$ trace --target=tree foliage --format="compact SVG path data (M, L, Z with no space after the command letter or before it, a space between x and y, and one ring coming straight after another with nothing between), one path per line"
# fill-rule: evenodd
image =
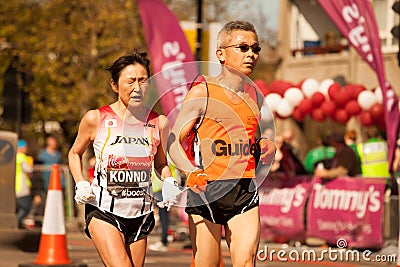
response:
M3 95L3 75L15 56L19 56L19 72L32 74L33 82L26 84L20 82L22 90L28 92L32 104L31 123L22 126L30 135L43 132L43 121L59 121L67 141L71 141L77 130L78 122L86 111L109 103L115 98L108 84L109 75L105 70L116 58L133 50L147 51L147 45L145 40L136 0L68 0L13 0L11 1L0 1L0 108ZM245 7L237 9L236 13L229 8L243 2L239 0L223 0L219 1L203 0L203 19L204 23L216 21L223 23L233 18L246 18ZM163 0L179 20L197 20L197 0ZM6 122L0 120L0 128L5 129L14 129ZM266 24L265 18L258 17L261 26ZM262 30L261 36L266 36Z
M117 57L134 50L146 51L147 47L144 39L136 2L131 0L87 0L83 1L75 0L14 0L0 2L0 61L0 72L4 73L13 55L18 55L25 69L32 73L34 78L33 82L29 87L22 89L29 91L32 104L32 125L41 121L57 121L73 129L64 129L66 134L73 133L76 129L76 123L88 109L96 108L113 100L113 94L108 84L109 76L105 70Z

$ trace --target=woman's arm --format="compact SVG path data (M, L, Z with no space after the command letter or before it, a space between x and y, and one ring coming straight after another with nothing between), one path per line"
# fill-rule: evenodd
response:
M85 180L83 175L82 168L82 155L86 150L88 146L94 139L98 131L100 120L100 114L98 110L90 110L85 114L80 123L77 136L70 150L68 155L69 167L72 175L76 183Z

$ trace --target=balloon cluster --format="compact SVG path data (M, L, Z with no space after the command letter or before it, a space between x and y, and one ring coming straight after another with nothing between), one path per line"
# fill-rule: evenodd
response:
M265 99L274 115L282 119L292 117L297 121L302 122L308 114L316 121L321 122L329 117L339 123L345 123L353 116L357 117L362 125L367 126L377 125L385 130L385 124L382 92L380 87L370 90L366 89L363 85L355 84L347 84L343 87L331 79L327 79L320 82L312 78L307 78L296 85L290 82L280 80L276 80L269 84L261 80L256 80L255 82L265 96Z

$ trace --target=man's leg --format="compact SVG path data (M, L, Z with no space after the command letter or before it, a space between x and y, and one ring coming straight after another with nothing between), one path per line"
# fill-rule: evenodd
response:
M256 255L259 243L260 235L260 221L259 210L258 206L242 214L238 214L228 221L227 225L226 234L226 238L228 245L230 249L232 262L233 266L238 266L242 267L247 266L255 266Z
M189 214L189 225L190 235L192 242L193 251L195 262L195 266L210 267L218 267L220 264L220 252L221 232L222 226L214 223L198 215Z

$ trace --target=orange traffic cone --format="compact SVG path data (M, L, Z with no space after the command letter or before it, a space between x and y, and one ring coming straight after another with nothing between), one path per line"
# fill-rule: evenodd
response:
M58 165L53 163L50 179L46 202L40 242L38 254L34 263L37 264L46 265L69 264L71 262L68 256L66 241L66 236L64 214L63 196Z

